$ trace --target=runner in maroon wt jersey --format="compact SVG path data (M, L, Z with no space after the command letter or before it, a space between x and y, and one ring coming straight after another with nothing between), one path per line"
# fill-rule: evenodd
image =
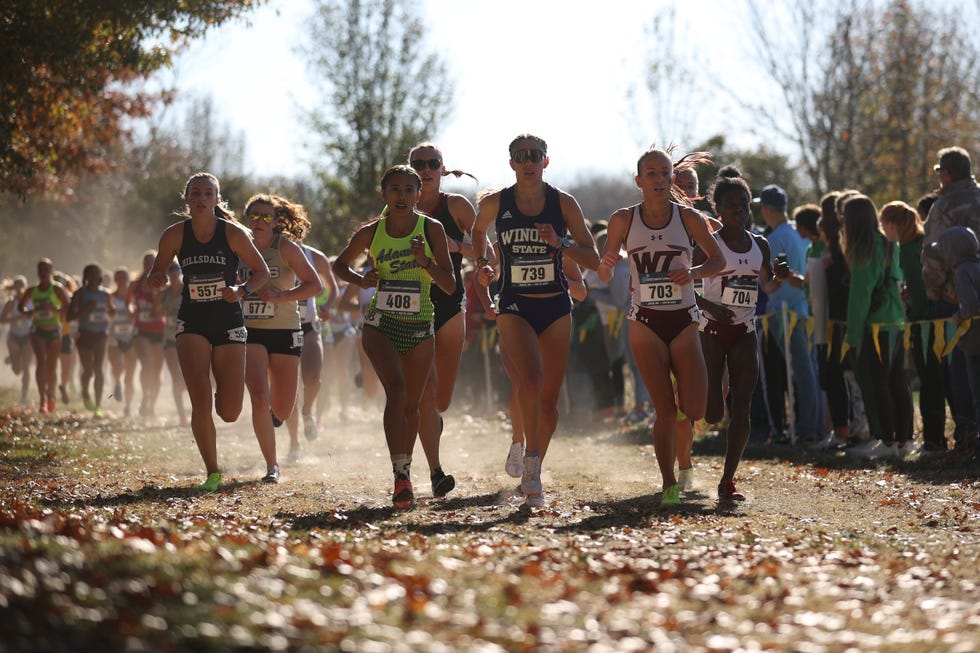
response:
M727 366L731 396L731 416L726 432L727 446L724 469L718 488L719 501L742 501L746 497L736 489L734 476L750 433L750 413L751 399L759 374L758 341L755 332L754 320L759 288L768 293L778 285L774 278L768 241L764 237L750 233L751 210L750 205L752 195L747 184L733 165L721 169L711 192L713 206L723 225L714 235L725 258L724 268L718 275L704 279L702 296L697 299L702 312L701 344L708 376L706 419L710 423L720 423L725 409L723 378ZM693 256L696 264L704 260L704 253L698 248Z
M724 259L702 216L692 208L678 203L672 195L673 164L667 151L652 148L638 159L635 181L644 196L640 204L618 210L609 218L604 256L598 270L600 280L607 282L611 279L614 267L621 258L620 251L625 246L630 261L632 297L628 318L630 322L629 340L642 378L657 411L653 429L653 442L663 481L662 506L680 504L679 488L674 472L677 410L682 410L689 419L698 420L705 415L707 379L697 326L700 319L692 281L718 273L724 264ZM692 264L692 239L708 256L700 267ZM671 372L677 380L677 399L675 403Z

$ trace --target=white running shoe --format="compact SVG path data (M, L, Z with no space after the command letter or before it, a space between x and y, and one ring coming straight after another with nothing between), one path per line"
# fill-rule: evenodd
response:
M863 455L869 458L898 458L899 456L898 444L894 442L889 444L879 441L878 446L873 449L866 452Z
M308 441L312 441L316 439L318 434L317 424L315 418L312 414L303 414L302 418L304 426L304 433L305 437Z
M523 473L521 479L521 487L526 495L541 494L542 490L542 485L540 475L540 456L536 455L525 455L523 459Z
M546 502L542 491L536 493L528 494L525 501L526 505L533 508L537 508L544 507Z
M677 477L678 485L681 492L687 492L694 489L694 472L693 467L685 469L679 469Z
M905 459L917 457L920 453L919 449L916 445L914 439L909 439L898 447L898 453L899 457Z
M871 451L872 451L883 445L882 440L875 438L869 438L868 440L847 449L847 452L857 455L864 455Z
M817 450L826 450L837 449L846 441L839 438L832 432L825 437L811 446L812 449Z
M508 475L515 478L522 478L524 471L524 446L523 442L512 442L508 454L505 465L505 470Z

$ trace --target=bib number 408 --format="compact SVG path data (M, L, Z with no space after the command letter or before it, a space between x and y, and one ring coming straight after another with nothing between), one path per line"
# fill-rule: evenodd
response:
M385 304L385 308L389 310L400 311L408 311L412 309L412 296L408 294L403 294L389 293L386 298Z

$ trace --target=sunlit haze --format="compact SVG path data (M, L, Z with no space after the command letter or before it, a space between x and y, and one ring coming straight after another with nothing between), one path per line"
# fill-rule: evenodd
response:
M474 172L483 187L513 183L513 174L507 165L507 143L520 132L537 133L548 141L551 162L547 176L562 183L590 173L630 175L636 158L650 143L663 141L654 124L636 116L644 110L627 100L630 85L636 86L642 101L644 60L650 46L643 42L644 29L662 2L616 1L601 6L591 2L506 0L455 2L448 0L421 1L431 43L449 65L457 90L454 116L430 139L442 146L449 166ZM184 97L214 95L219 119L247 136L245 172L261 176L306 174L315 153L308 149L302 111L319 100L298 46L309 38L305 30L314 9L313 1L273 1L251 14L249 26L241 21L220 28L192 47L177 63L175 82ZM691 32L679 36L680 43L711 43L710 30L698 21L728 4L704 0L678 4L678 24ZM735 142L744 137L723 110L705 116L689 136L700 140L722 132ZM692 110L724 106L718 98L690 98ZM666 137L684 147L694 146L675 133Z

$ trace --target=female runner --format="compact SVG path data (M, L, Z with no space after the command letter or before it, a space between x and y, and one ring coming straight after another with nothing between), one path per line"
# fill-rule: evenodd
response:
M224 422L235 422L241 411L243 402L247 335L240 301L254 289L261 288L269 279L269 271L246 231L233 221L234 215L221 203L220 188L217 178L208 173L197 173L187 181L184 191L186 211L176 215L185 218L166 229L161 236L157 254L147 279L154 289L164 289L168 282L167 269L175 256L180 264L184 282L176 332L178 358L191 403L191 428L208 475L200 489L216 491L223 478L218 468L215 425L212 415L212 406ZM240 260L253 271L251 281L239 285L236 278ZM212 400L212 374L216 382Z
M72 296L68 311L68 320L78 322L77 348L81 370L81 395L86 409L91 411L97 416L101 416L101 403L104 385L104 364L112 306L107 292L102 286L102 270L98 264L88 264L83 271L83 285ZM94 400L89 391L93 378Z
M295 404L301 351L304 339L297 302L307 299L319 293L322 287L319 278L296 241L301 241L311 227L303 207L276 195L259 194L249 199L245 206L244 215L250 226L252 239L270 273L271 279L268 284L246 296L243 303L248 337L245 380L251 400L253 428L266 464L266 473L261 481L275 484L280 477L274 428L290 415ZM249 269L245 278L251 278Z
M743 501L746 497L736 489L734 476L749 436L751 399L759 374L758 343L755 332L754 321L760 282L764 292L772 292L778 284L773 274L769 244L765 238L748 231L751 219L751 191L738 170L731 165L721 169L712 191L712 203L721 220L722 228L714 234L725 260L724 268L719 275L703 279L703 296L698 298L698 305L702 310L701 343L708 379L707 404L705 418L711 423L721 422L725 409L723 379L727 366L731 396L731 414L726 433L727 447L724 468L718 490L719 501ZM698 248L694 258L695 265L704 262L704 253Z
M640 204L618 210L609 218L606 246L599 272L600 279L608 283L624 245L630 261L632 301L628 317L630 321L629 340L643 381L650 393L656 412L653 428L653 442L663 480L662 506L680 504L679 489L674 472L677 409L694 421L705 417L707 380L697 327L700 318L692 282L718 273L724 265L724 258L704 219L697 211L674 201L672 179L673 165L668 152L653 148L639 157L635 181L644 196ZM692 267L692 240L708 255L703 264ZM677 399L675 403L671 372L677 381Z
M448 174L473 176L458 170L446 171L442 151L432 143L420 143L409 152L409 164L419 174L422 183L418 206L420 212L439 220L446 232L456 284L453 294L446 294L437 286L431 289L434 308L435 352L433 365L422 400L419 430L419 437L429 466L432 491L435 497L443 497L455 487L455 477L445 474L441 465L439 449L444 424L442 415L450 406L459 369L465 335L464 287L460 270L464 255L472 257L473 251L469 241L476 213L469 200L460 194L441 192L441 178Z
M433 281L447 294L453 293L455 282L445 231L440 222L416 212L421 183L418 173L409 166L397 165L387 169L381 180L381 194L387 205L380 218L360 227L334 263L334 274L353 285L364 288L375 286L376 290L364 319L363 348L377 373L385 392L384 427L394 475L393 505L398 509L410 508L414 502L414 492L410 478L412 454L418 429L420 400L432 365L434 348L433 315L430 287ZM364 250L369 250L377 267L359 275L350 265Z
M18 309L20 313L32 316L32 329L30 341L37 362L35 375L40 397L40 413L51 413L56 409L55 388L57 381L57 367L61 350L62 326L70 299L63 286L53 280L54 268L51 259L43 258L37 263L38 284L27 289L18 301Z
M502 283L495 307L501 347L509 352L519 392L526 442L521 471L521 484L528 507L539 507L545 504L541 478L541 465L558 422L558 399L568 360L571 334L571 300L562 266L565 255L581 266L594 270L598 264L598 253L581 209L575 198L543 181L543 173L549 162L546 142L538 136L523 134L514 139L509 146L510 165L516 176L515 185L487 195L481 199L473 233L481 286L487 287L494 276L488 257L486 234L491 224L495 225L501 257Z

